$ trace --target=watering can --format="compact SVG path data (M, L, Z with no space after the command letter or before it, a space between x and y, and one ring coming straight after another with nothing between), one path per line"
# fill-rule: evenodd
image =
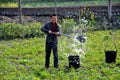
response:
M83 35L81 35L76 38L76 39L80 41L82 43L84 43L86 41L86 37Z

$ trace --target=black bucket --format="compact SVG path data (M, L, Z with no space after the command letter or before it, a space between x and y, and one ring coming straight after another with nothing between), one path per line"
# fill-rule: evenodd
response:
M78 55L72 56L71 54L69 57L68 55L69 67L70 68L72 67L76 69L80 67L80 59Z
M114 62L115 64L116 60L117 51L105 51L105 57L106 63L113 63Z

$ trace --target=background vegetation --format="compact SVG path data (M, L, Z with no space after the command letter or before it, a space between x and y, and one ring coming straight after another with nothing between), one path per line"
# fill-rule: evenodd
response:
M71 0L56 0L57 4L56 2L56 6L73 6L88 5L93 5L104 4L108 4L108 0L73 0L75 1ZM45 6L50 7L54 7L55 5L55 4L54 0L21 0L22 4L22 7L44 7L42 6L47 7ZM1 0L0 2L0 6L3 7L17 7L18 5L18 0ZM112 3L120 3L120 1L118 0L112 0Z
M42 35L44 34L40 31L40 27L43 25L40 23L31 23L23 25L14 23L2 23L0 26L0 38L3 39L8 39L21 38L25 38L36 37L40 37L38 36Z

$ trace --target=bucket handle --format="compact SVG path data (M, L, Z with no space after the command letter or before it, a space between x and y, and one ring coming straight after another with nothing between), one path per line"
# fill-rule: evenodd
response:
M113 38L113 43L115 47L116 51L117 53L118 51L116 43L116 39L114 34L112 34ZM106 48L108 47L108 41L107 44L105 46L105 50L106 52Z
M117 47L114 41L113 45L114 44L116 51L117 53L118 51ZM106 44L105 49L106 52L106 49L108 45L109 44Z

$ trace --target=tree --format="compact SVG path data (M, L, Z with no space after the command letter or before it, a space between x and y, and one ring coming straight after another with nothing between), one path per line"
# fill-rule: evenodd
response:
M18 5L19 17L19 23L22 24L22 11L21 4L21 0L18 0Z
M54 1L55 3L55 14L57 14L57 9L56 2L57 4L56 0Z

